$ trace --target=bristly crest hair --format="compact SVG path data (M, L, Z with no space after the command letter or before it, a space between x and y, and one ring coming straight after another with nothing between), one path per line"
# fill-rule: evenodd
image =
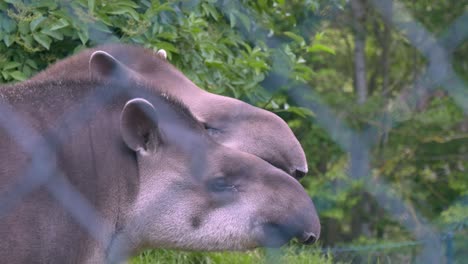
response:
M199 122L199 121L193 114L187 106L187 105L178 99L164 92L157 94L159 98L167 102L174 110L180 114L181 114L185 121L187 121L195 128L200 129L204 129L203 125Z
M104 91L108 89L115 89L123 91L115 94L115 98L119 97L124 94L122 92L129 89L122 86L131 86L131 90L139 90L144 92L143 97L146 94L152 102L151 97L161 100L167 103L169 107L175 111L187 124L196 129L204 129L202 123L198 120L184 103L166 92L162 92L154 89L144 83L140 83L132 82L126 85L115 83L109 83L91 79L87 79L75 80L72 79L60 81L56 80L36 82L37 83L25 83L18 85L6 85L1 88L6 89L14 89L9 92L14 92L20 94L33 91L40 91L44 93L50 92L55 94L55 90L50 90L51 87L60 86L62 91L70 89L69 92L76 91L79 93L89 91L97 87L102 87ZM26 89L29 85L34 86L35 89Z

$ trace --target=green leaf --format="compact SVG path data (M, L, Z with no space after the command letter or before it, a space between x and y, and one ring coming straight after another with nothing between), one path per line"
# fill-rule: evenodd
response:
M245 28L246 28L249 32L251 28L251 24L250 19L247 15L240 13L236 12L237 18L239 18L239 19Z
M51 42L52 42L51 38L44 34L39 32L34 32L33 35L34 40L35 40L42 46L48 50L49 50Z
M229 14L230 26L232 28L234 28L236 24L236 18L234 14L232 13Z
M76 54L82 51L87 48L85 45L79 45L77 46L76 46L74 50L73 50L71 54Z
M12 78L19 81L23 81L27 79L27 76L22 73L23 72L18 71L14 71L9 73Z
M54 23L50 26L49 30L53 31L61 29L66 27L70 25L68 21L63 18L60 18L59 20Z
M169 11L174 12L174 10L170 5L170 3L165 3L163 4L153 4L153 5L150 9L149 8L145 14L146 17L152 17L158 15L158 13L162 12L163 11Z
M95 0L88 0L88 8L91 14L95 13L94 12L95 6Z
M167 32L162 32L157 34L157 37L163 39L170 40L168 41L173 41L177 39L177 35L176 32L172 32L166 31Z
M93 24L93 28L98 30L102 32L108 33L112 33L112 31L103 23L99 21L97 21L97 22Z
M19 21L18 26L18 31L23 35L28 35L30 32L30 27L28 22L23 20L21 21Z
M9 73L10 72L2 71L1 73L4 80L8 80L10 76Z
M201 5L206 14L210 15L215 21L218 21L218 16L219 18L218 12L213 6L213 5L206 3L202 3L202 5Z
M114 7L112 10L107 12L107 14L118 15L126 14L130 15L133 19L138 20L139 20L139 14L133 9L129 7L123 6L117 6L119 7Z
M99 21L106 25L111 27L115 25L112 24L114 23L110 16L108 16L105 14L99 14L99 17L101 21Z
M129 0L119 0L117 3L118 5L130 7L135 9L141 7L138 4L133 1Z
M156 45L158 49L163 49L167 51L168 52L178 53L178 48L171 43L167 42L157 42Z
M4 0L4 2L12 4L17 4L22 2L19 0Z
M4 42L7 47L9 47L13 44L14 40L14 38L10 35L8 34L4 36L3 39Z
M222 68L222 67L224 64L224 62L217 60L206 60L205 63L207 66L211 66L217 68Z
M89 34L87 30L85 31L78 31L78 36L80 39L83 45L85 45L89 39Z
M3 66L3 70L9 70L19 67L21 64L17 62L13 61L12 62L8 62Z
M297 42L302 46L305 45L305 41L303 37L296 34L292 32L286 31L288 32L284 32L284 34Z
M32 68L37 70L38 69L38 65L37 64L34 60L30 59L27 59L25 63L31 67Z
M59 31L52 31L47 29L43 29L42 31L41 29L41 33L43 33L57 40L63 40L64 38L63 33Z
M42 16L40 16L34 19L30 22L30 29L32 32L36 30L36 28L38 28L42 23L43 22L47 19L46 18Z
M34 0L36 1L31 1L33 2L27 5L31 8L37 9L38 8L46 8L49 10L53 10L57 8L57 1L53 0Z
M24 68L23 66L22 71L25 76L30 76L32 75L32 71L31 67L30 67L26 65L24 65Z
M2 26L4 30L8 33L11 33L15 31L17 26L15 22L16 21L14 21L6 16L2 15L1 17L3 17L2 21Z
M315 116L314 111L313 113L310 109L303 107L295 107L291 106L286 109L286 111L296 114L304 118L307 117L311 117Z
M335 55L335 51L331 48L321 44L313 44L313 45L307 48L307 52L326 52Z
M34 40L32 35L28 34L29 35L23 35L22 34L21 39L25 44L25 45L29 47L33 47L34 45Z

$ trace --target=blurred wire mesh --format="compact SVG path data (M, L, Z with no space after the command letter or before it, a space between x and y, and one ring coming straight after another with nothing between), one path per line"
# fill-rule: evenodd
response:
M365 188L380 206L413 236L414 240L401 242L369 244L360 246L342 246L321 248L320 252L333 256L333 260L348 263L462 263L468 256L466 250L467 240L466 221L441 231L420 213L411 211L402 197L393 190L394 186L377 175L373 175L372 170L370 149L377 144L377 129L370 127L360 130L353 129L324 102L316 92L305 84L290 84L287 93L297 105L310 109L315 113L315 120L328 134L349 156L348 175L351 179L362 180ZM468 39L468 16L466 12L457 18L439 39L435 37L405 9L404 5L395 0L370 0L372 5L395 29L403 33L409 41L426 59L427 67L421 71L409 92L411 96L406 111L411 112L419 103L421 90L442 87L463 111L468 115L468 89L453 69L451 59L454 48ZM17 181L0 193L0 218L8 213L22 198L41 186L45 186L62 205L96 240L100 239L99 233L106 224L96 211L72 185L64 181L51 159L49 146L42 142L36 131L26 123L5 103L0 102L0 126L11 133L10 134L32 158L31 168ZM97 95L82 103L83 107L64 114L63 121L77 126L90 116L94 107L107 98ZM286 61L276 59L271 68L283 70L282 75L270 75L263 83L265 89L273 93L283 85L288 85L289 72L284 72ZM278 46L285 42L282 38L268 35L269 29L251 31L239 29L246 39L262 39L271 47ZM228 3L220 0L217 5L227 18L231 15L229 6L235 6L254 22L262 18L254 15L244 1L234 0ZM399 108L375 118L389 129L403 119ZM89 39L96 38L94 43L101 43L111 39L111 32L104 37L99 34L90 34ZM296 25L299 29L309 25ZM466 197L459 202L466 204ZM50 182L51 175L57 179ZM57 135L61 135L64 131L57 131ZM257 32L266 32L262 36ZM306 101L306 97L315 99ZM117 91L109 96L115 96ZM257 28L261 23L256 23Z

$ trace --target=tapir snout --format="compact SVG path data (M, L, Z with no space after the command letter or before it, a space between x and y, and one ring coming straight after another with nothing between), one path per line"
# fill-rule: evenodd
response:
M267 247L278 247L283 245L292 239L296 238L301 243L308 245L315 243L318 239L320 234L320 226L318 217L316 215L315 210L312 203L312 208L305 209L304 212L298 212L298 214L292 214L280 223L276 223L270 222L262 224L262 230L264 234L260 241L261 245Z
M284 245L290 240L295 239L304 244L312 244L318 240L321 228L320 223L316 209L312 200L300 183L285 172L271 166L267 163L263 166L258 166L259 163L264 161L256 160L259 173L253 177L248 178L253 189L248 191L244 195L250 192L253 197L247 198L252 206L256 207L255 217L252 220L253 229L258 235L257 237L259 246L272 247L278 247Z

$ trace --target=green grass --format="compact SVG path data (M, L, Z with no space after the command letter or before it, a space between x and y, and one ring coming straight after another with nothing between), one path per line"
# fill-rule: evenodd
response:
M319 252L316 247L289 247L278 250L272 250L260 249L244 252L194 252L170 250L148 250L133 258L130 263L133 264L161 264L165 263L196 264L219 264L224 263L243 264L252 263L256 264L269 263L285 263L308 264L329 264L333 263L332 258Z

